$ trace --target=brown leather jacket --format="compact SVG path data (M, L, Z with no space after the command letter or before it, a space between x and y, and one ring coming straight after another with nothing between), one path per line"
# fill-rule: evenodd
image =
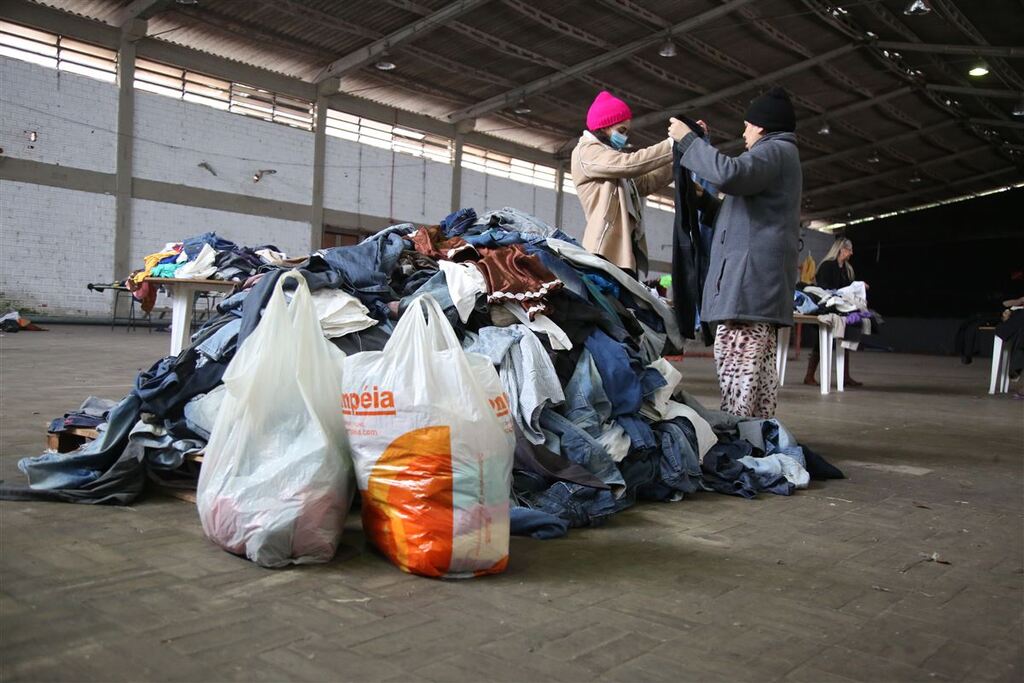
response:
M653 146L629 153L620 152L601 142L590 131L585 131L573 151L571 159L571 173L587 222L582 246L590 251L603 256L621 268L647 272L647 244L642 220L643 198L669 185L672 180L672 142L667 139Z

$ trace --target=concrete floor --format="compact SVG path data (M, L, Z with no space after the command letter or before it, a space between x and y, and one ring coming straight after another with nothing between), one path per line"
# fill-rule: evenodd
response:
M508 573L480 580L444 583L403 574L366 546L354 514L337 557L330 565L271 571L229 555L204 540L193 505L154 495L129 508L0 502L0 680L666 680L784 680L789 681L1022 680L1024 402L986 395L988 363L961 366L957 359L859 353L855 374L868 388L825 397L798 383L805 361L791 363L791 385L782 389L779 416L800 439L816 447L849 475L786 498L764 496L752 501L706 493L675 504L642 504L597 529L573 530L567 539L543 542L514 538ZM130 387L134 374L166 351L168 335L55 326L49 332L11 334L0 339L0 478L22 483L15 460L42 452L45 422L92 394L118 398ZM712 361L690 358L682 364L688 388L711 403L717 400ZM918 562L936 552L943 562Z

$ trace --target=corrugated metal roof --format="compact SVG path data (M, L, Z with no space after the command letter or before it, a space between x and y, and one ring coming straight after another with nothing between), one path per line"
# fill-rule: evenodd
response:
M919 175L935 188L934 199L997 183L999 175L973 187L969 182L947 186L1004 167L1007 179L1020 178L1024 132L1009 125L971 126L971 117L1012 122L1013 99L968 95L944 96L925 90L925 83L1024 91L1024 59L992 58L990 75L979 81L965 76L970 57L918 52L886 57L876 48L864 48L779 79L795 98L802 159L826 158L806 168L807 215L842 216L846 205L922 188L910 181ZM758 0L675 38L678 54L670 59L658 55L661 41L528 97L529 115L494 110L478 116L477 129L550 151L561 147L582 128L587 106L601 87L628 99L636 116L671 109L855 41L886 40L967 45L1024 45L1024 7L1010 3L960 3L932 0L933 12L920 18L903 15L904 0L843 3L814 0ZM665 27L722 6L725 0L586 0L540 3L523 0L491 0L390 50L390 58L399 68L383 73L369 65L343 76L342 91L387 105L440 118L606 53L637 38L663 35ZM331 62L450 4L449 0L203 0L196 7L170 2L149 21L150 34L164 40L313 82ZM736 151L746 105L764 84L687 112L708 120L715 135ZM43 4L111 24L129 0L43 0ZM909 93L829 119L830 135L818 134L822 116L908 85ZM659 118L633 135L640 143L663 136L665 122ZM954 118L958 122L935 133L917 135L913 131ZM870 207L872 212L897 208L901 201L919 203L923 196ZM957 153L974 148L979 152L957 157Z

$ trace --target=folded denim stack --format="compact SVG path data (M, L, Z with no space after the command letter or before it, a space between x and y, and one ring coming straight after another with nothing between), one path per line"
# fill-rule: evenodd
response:
M435 226L393 225L355 245L321 250L302 259L288 259L274 247L241 248L208 233L173 246L166 255L146 261L156 268L163 260L199 263L201 254L224 274L247 280L240 291L225 299L178 357L161 359L137 377L135 389L110 411L102 436L73 453L25 458L19 465L28 476L29 488L0 488L0 496L96 503L129 504L142 490L147 479L185 479L191 472L187 455L203 448L219 403L225 367L258 324L275 285L286 271L299 270L313 294L325 337L347 353L382 349L415 297L428 293L438 302L467 350L487 356L498 371L518 433L510 501L512 532L545 539L564 535L568 528L600 524L640 500L677 501L704 490L748 497L764 492L789 495L813 478L842 477L840 472L800 444L775 420L749 420L706 409L682 389L682 376L662 355L680 350L683 341L670 305L621 269L587 251L559 229L509 207L482 215L467 207L448 216Z

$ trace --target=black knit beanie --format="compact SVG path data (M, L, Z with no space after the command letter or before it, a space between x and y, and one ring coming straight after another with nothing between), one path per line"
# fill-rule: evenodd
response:
M773 132L780 131L791 132L795 131L795 111L788 95L785 90L779 87L773 87L767 92L752 100L745 115L745 120L752 124L762 127L767 132Z

